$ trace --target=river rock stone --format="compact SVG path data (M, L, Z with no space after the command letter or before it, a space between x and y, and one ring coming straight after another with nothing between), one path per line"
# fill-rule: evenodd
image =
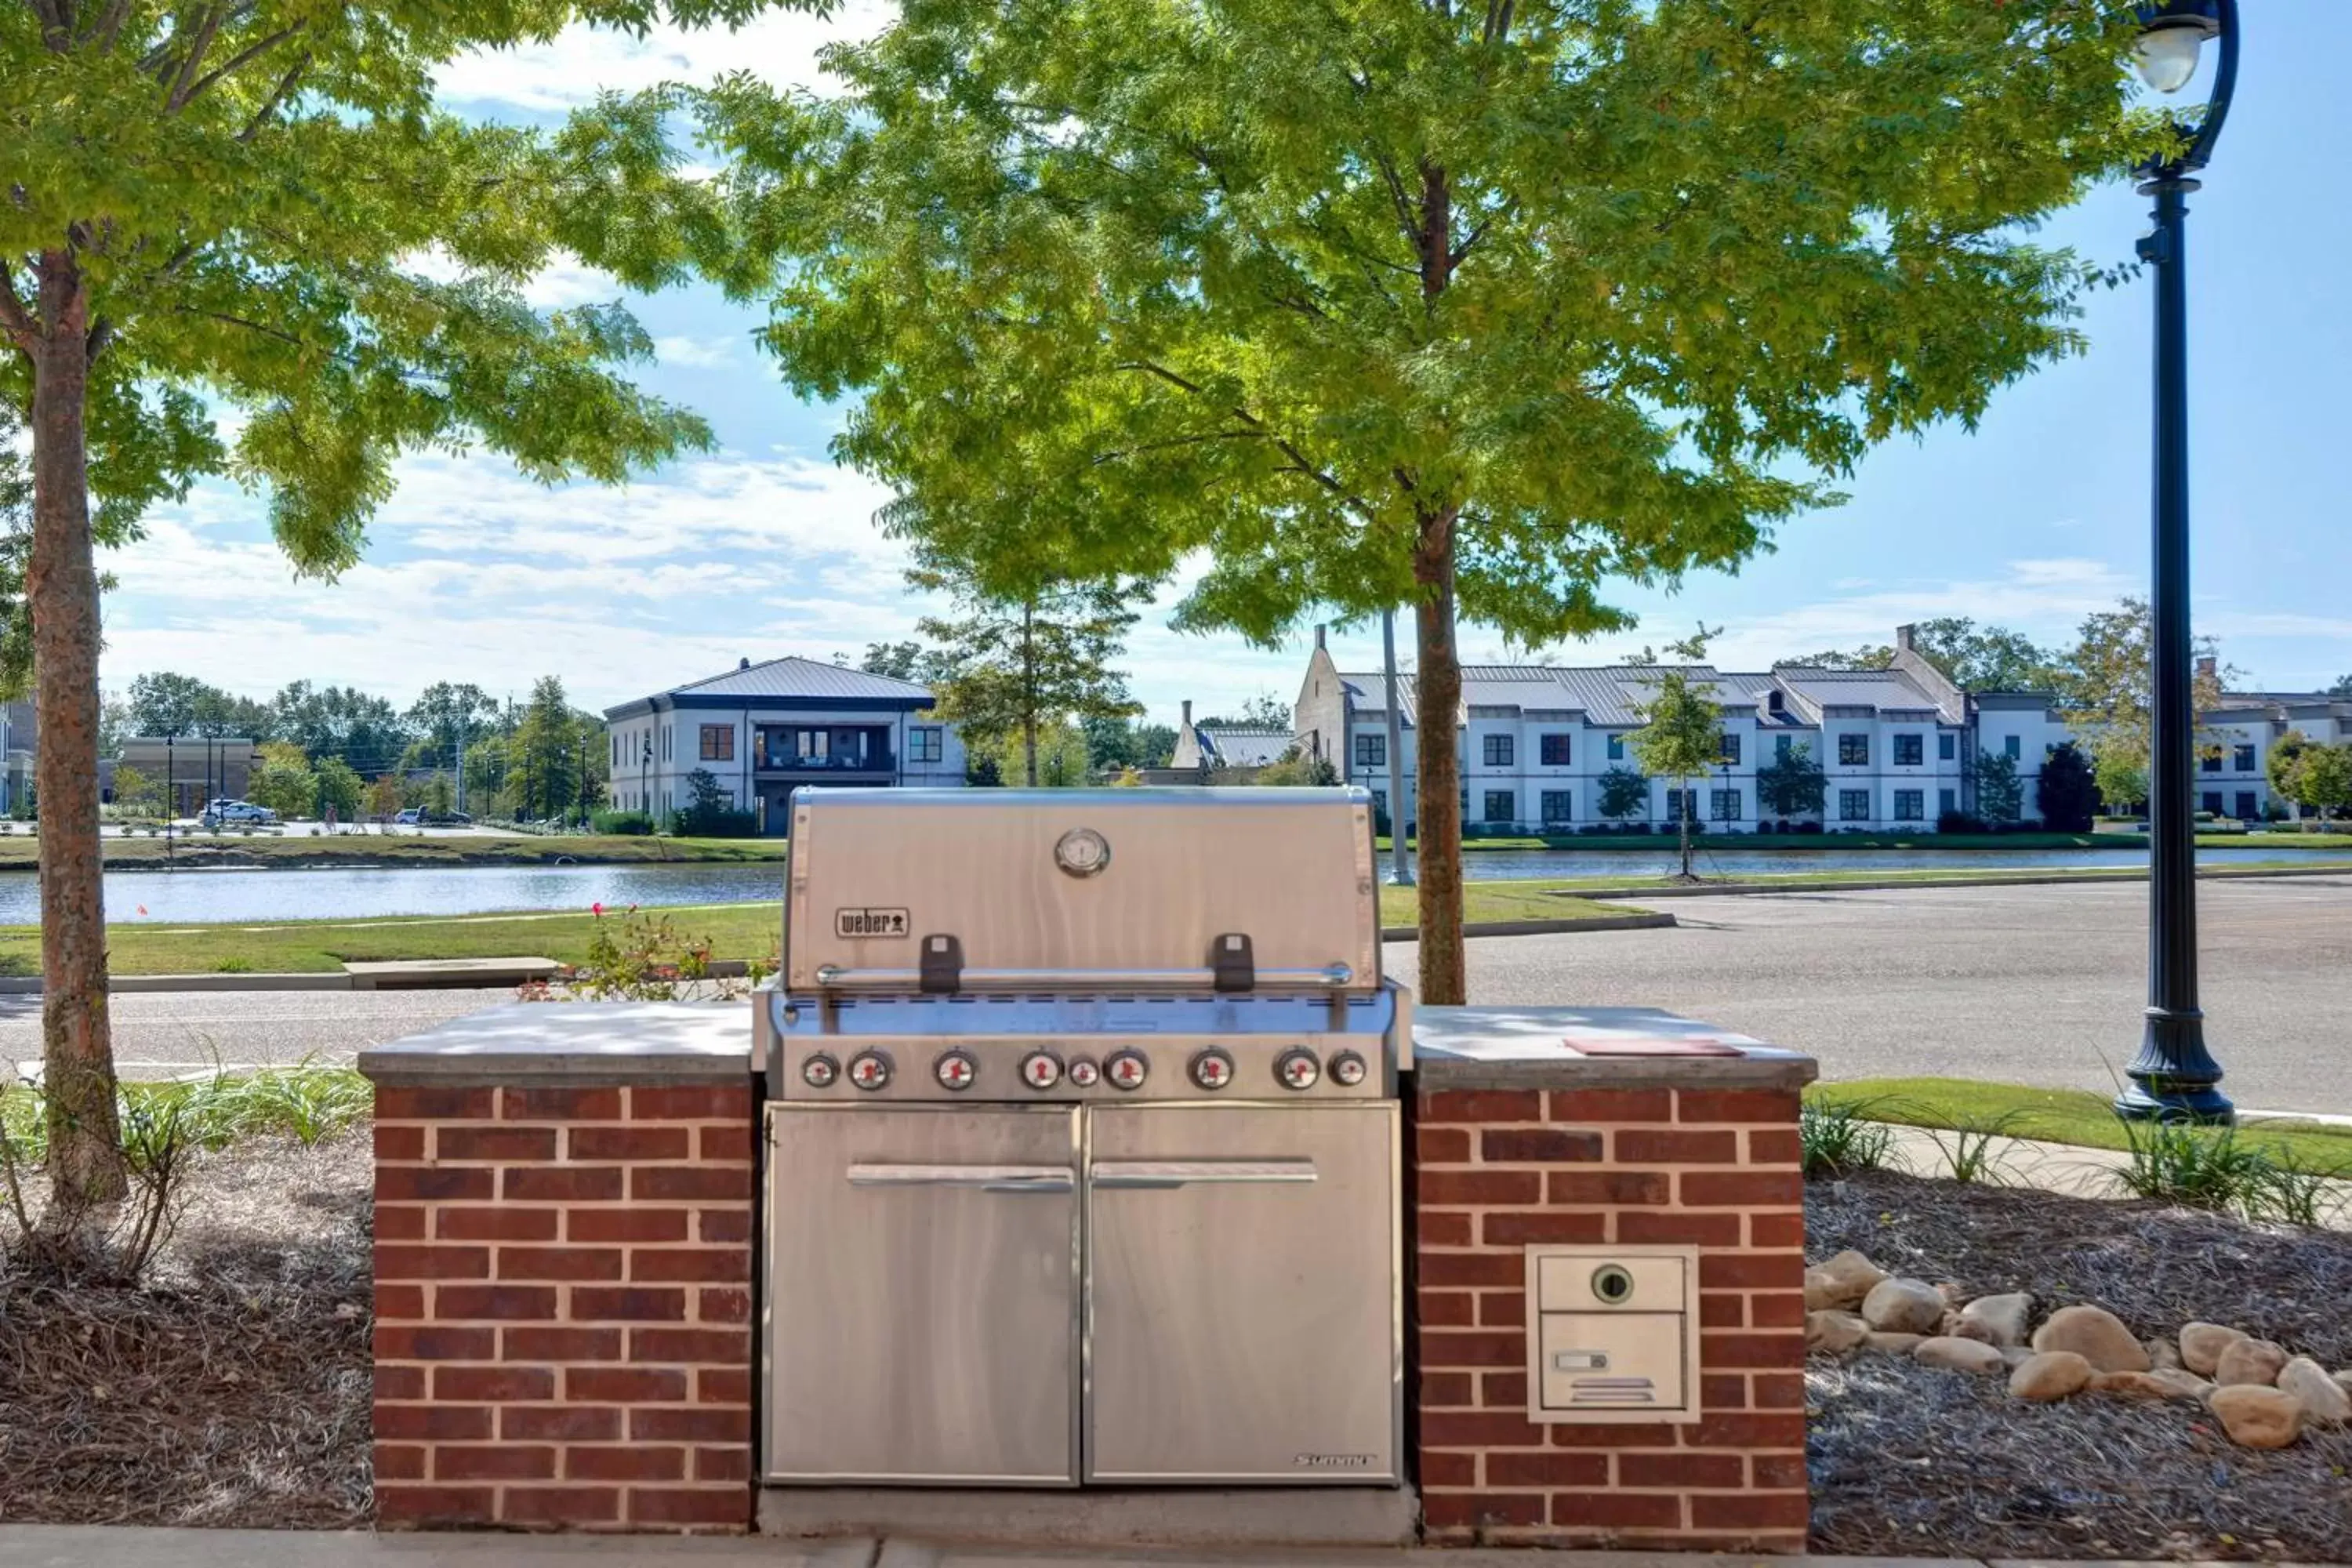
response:
M1888 1277L1861 1252L1849 1249L1837 1254L1824 1263L1809 1268L1806 1273L1807 1310L1852 1307L1863 1301L1869 1291Z
M2168 1368L2159 1366L2146 1375L2167 1386L2168 1397L2201 1404L2216 1385L2182 1368Z
M2189 1371L2207 1377L2211 1377L2217 1369L2221 1353L2232 1343L2249 1337L2237 1329L2197 1321L2185 1325L2177 1336L2182 1364Z
M2029 1346L2013 1346L1999 1347L2006 1367L2012 1371L2032 1358L2035 1353Z
M2317 1363L2306 1357L2291 1358L2277 1374L2276 1387L2296 1399L2303 1408L2306 1424L2333 1426L2352 1419L2352 1394Z
M2335 1381L2348 1391L2352 1391L2352 1369L2336 1371L2332 1375Z
M2153 1372L2104 1372L2094 1373L2086 1386L2090 1391L2137 1399L2160 1401L2179 1396L2171 1384Z
M2176 1341L2164 1337L2154 1337L2143 1341L2143 1347L2149 1354L2152 1370L2182 1369L2183 1363Z
M2207 1403L2232 1441L2243 1447L2265 1449L2282 1448L2293 1444L2300 1434L2305 1417L2303 1406L2293 1395L2275 1388L2252 1385L2227 1385L2217 1388Z
M1889 1331L1931 1334L1939 1327L1946 1308L1943 1299L1931 1284L1910 1279L1885 1279L1872 1288L1862 1302L1861 1313L1873 1329Z
M1954 1336L1937 1336L1923 1340L1913 1352L1913 1359L1923 1364L1973 1373L1990 1374L2007 1370L2000 1348L1982 1341Z
M2270 1341L2243 1338L2230 1344L2218 1358L2212 1380L2223 1386L2273 1386L2289 1359L2284 1348Z
M1960 1309L1961 1321L1980 1326L1990 1336L1990 1342L2004 1347L2026 1344L2033 1298L2027 1292L2014 1292L1978 1297Z
M2062 1399L2085 1387L2095 1371L2085 1357L2070 1350L2036 1352L2011 1372L2008 1388L2013 1396L2032 1401L2047 1402Z
M1810 1312L1805 1315L1806 1349L1832 1353L1843 1353L1861 1345L1870 1333L1869 1324L1861 1317L1852 1312L1833 1310Z
M2070 1352L2081 1355L2098 1372L2146 1372L2152 1365L2147 1352L2121 1321L2102 1308L2084 1305L2063 1308L2053 1314L2032 1336L2032 1346L2038 1352Z
M1897 1356L1908 1356L1927 1340L1928 1336L1906 1332L1885 1332L1872 1330L1863 1342L1863 1348L1871 1352Z

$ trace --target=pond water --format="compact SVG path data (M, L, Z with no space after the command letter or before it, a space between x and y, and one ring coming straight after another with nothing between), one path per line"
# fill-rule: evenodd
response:
M780 900L782 865L619 865L615 866L128 870L106 874L106 904L110 920L152 923L257 922L283 920L585 909L590 906L725 904ZM1701 847L1696 858L1704 874L1721 876L1819 870L2017 869L2057 866L2126 866L2145 864L2145 850L1927 850L1770 851ZM1675 850L1669 839L1652 850L1467 851L1465 874L1472 879L1651 876L1673 869ZM36 878L25 872L0 875L0 923L30 923L39 917ZM2308 858L2315 864L2352 861L2340 852L2209 847L2199 852L2200 864Z

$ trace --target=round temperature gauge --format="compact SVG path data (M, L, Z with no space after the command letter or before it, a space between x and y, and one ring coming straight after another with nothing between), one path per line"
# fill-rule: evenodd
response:
M1071 1059L1067 1066L1066 1074L1069 1082L1075 1087L1085 1089L1092 1088L1100 1081L1101 1068L1092 1058L1081 1057Z
M804 1083L814 1088L825 1089L834 1085L839 1077L839 1065L831 1056L818 1052L805 1059L801 1071Z
M1212 1047L1197 1053L1190 1063L1190 1075L1194 1085L1202 1090L1214 1091L1226 1087L1232 1080L1234 1071L1234 1064L1230 1055L1221 1049Z
M971 1087L976 1077L976 1062L971 1055L959 1049L941 1054L935 1064L935 1078L941 1087L952 1091L961 1091Z
M1120 1050L1108 1057L1103 1070L1114 1088L1125 1091L1132 1091L1141 1087L1148 1076L1148 1064L1141 1053L1132 1050Z
M1335 1054L1330 1059L1328 1068L1331 1080L1341 1087L1351 1088L1362 1085L1368 1075L1367 1063L1362 1056L1353 1050L1344 1050Z
M1294 1091L1302 1091L1312 1088L1321 1077L1321 1068L1315 1056L1302 1047L1284 1052L1275 1064L1275 1071L1278 1080L1285 1088Z
M877 1051L869 1051L854 1058L849 1063L847 1071L850 1080L856 1089L869 1092L880 1090L887 1085L892 1076L892 1068L888 1057Z
M1040 1050L1030 1053L1023 1058L1019 1069L1023 1081L1034 1091L1044 1091L1054 1088L1064 1076L1063 1064L1051 1053Z

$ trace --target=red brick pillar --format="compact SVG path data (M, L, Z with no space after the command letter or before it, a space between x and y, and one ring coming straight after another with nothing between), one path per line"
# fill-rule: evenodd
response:
M417 1058L387 1067L380 1051L362 1061L376 1080L374 1478L379 1526L742 1531L751 1521L751 1263L753 1132L751 1083L740 1058L704 1080L672 1070L633 1082L609 1081L625 1062L604 1064L601 1082L454 1082L450 1071L416 1073Z
M1803 1215L1797 1130L1798 1086L1812 1076L1811 1061L1774 1052L1768 1059L1617 1062L1586 1058L1499 1076L1469 1062L1423 1063L1415 1108L1416 1286L1412 1331L1418 1363L1419 1474L1427 1538L1434 1542L1800 1552L1807 1531L1802 1312ZM1536 1243L1695 1244L1699 1250L1701 1419L1688 1425L1535 1423L1528 1415L1526 1246Z

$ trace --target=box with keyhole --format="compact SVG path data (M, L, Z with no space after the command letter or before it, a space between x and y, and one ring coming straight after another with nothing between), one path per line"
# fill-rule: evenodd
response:
M1685 1422L1698 1420L1697 1248L1690 1247L1536 1247L1527 1248L1529 1419L1540 1423Z

